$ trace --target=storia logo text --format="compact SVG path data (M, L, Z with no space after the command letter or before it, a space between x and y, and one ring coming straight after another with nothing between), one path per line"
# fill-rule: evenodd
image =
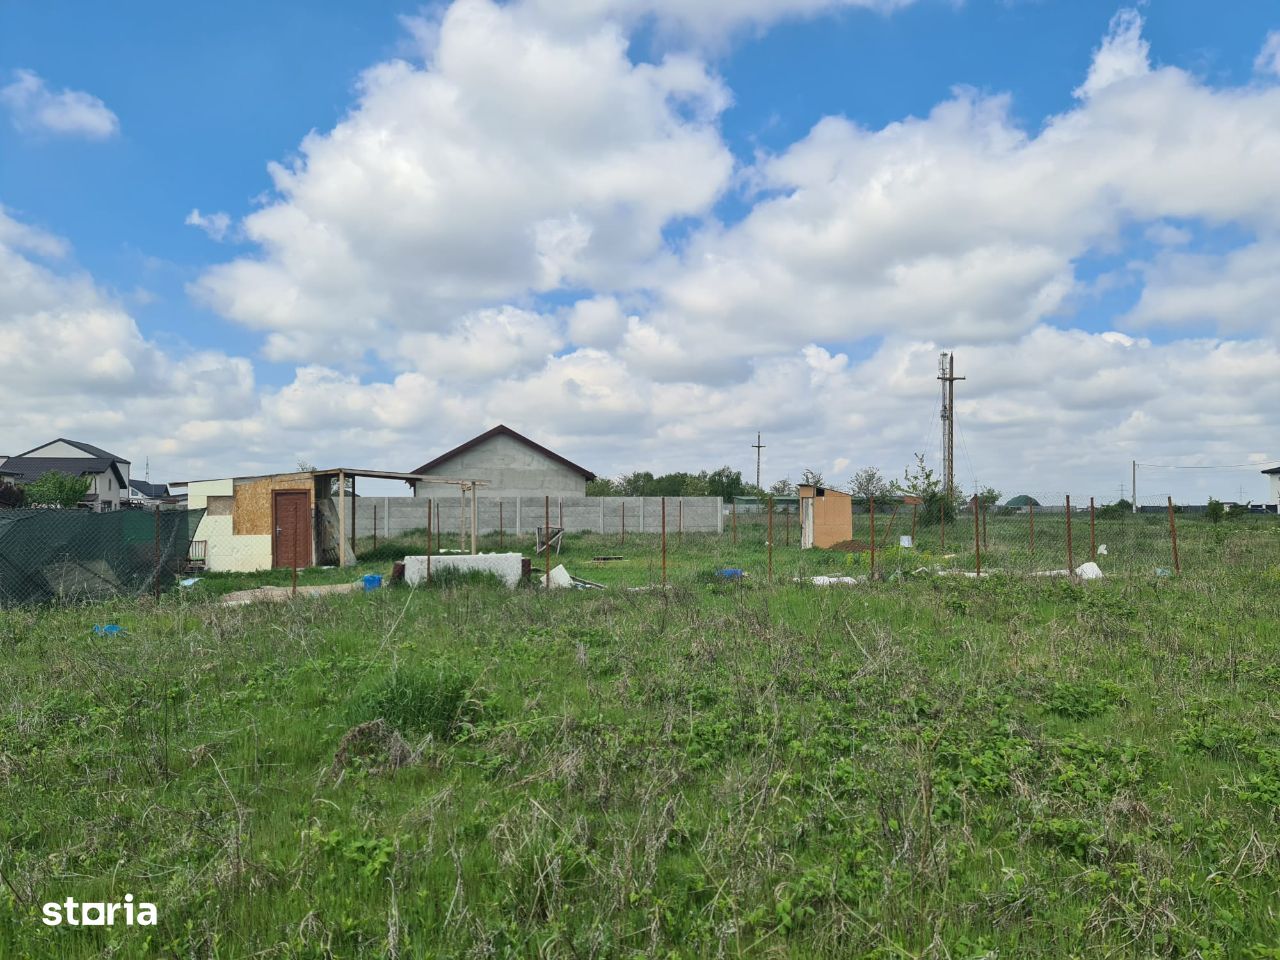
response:
M127 925L153 926L157 921L157 910L154 904L146 902L135 904L133 894L126 894L123 902L79 902L69 897L62 903L51 902L43 904L43 924L50 926L62 925L79 926L112 926L119 921Z

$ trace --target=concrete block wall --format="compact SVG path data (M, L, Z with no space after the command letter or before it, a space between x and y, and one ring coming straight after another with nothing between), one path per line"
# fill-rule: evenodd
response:
M428 502L438 509L438 526L433 512L432 527L446 537L470 530L470 501L465 504L455 491L443 492L434 498L412 497L355 497L355 527L358 538L370 537L376 529L379 540L426 527ZM573 532L620 533L624 522L628 533L655 533L661 530L662 497L550 497L550 523ZM545 497L485 497L482 492L477 498L477 524L479 533L497 532L500 524L507 534L531 535L535 527L543 524L547 513ZM718 497L666 497L667 532L709 533L722 533L724 529L722 502Z

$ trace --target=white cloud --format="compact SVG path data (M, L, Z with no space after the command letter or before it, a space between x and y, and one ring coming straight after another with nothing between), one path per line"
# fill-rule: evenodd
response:
M674 218L704 214L728 184L733 162L714 124L729 98L722 84L697 60L674 55L655 65L629 62L626 36L607 24L567 35L551 32L520 11L484 0L458 0L444 14L423 68L400 61L379 64L363 74L358 104L333 131L307 137L293 166L271 166L279 199L243 220L243 232L263 253L216 267L204 274L194 291L224 315L268 334L267 353L274 359L335 359L386 331L442 332L460 313L536 291L632 283L638 269L663 252L662 228Z
M1145 76L1150 71L1149 54L1149 45L1142 34L1143 20L1135 9L1128 8L1121 10L1112 18L1106 38L1095 54L1085 82L1074 92L1077 97L1089 99L1108 87L1129 79Z
M15 71L13 82L0 88L0 104L9 110L13 124L18 130L101 140L115 136L119 131L119 120L101 99L85 92L66 89L56 92L49 89L42 78L32 70L22 69Z
M184 220L184 224L199 228L215 241L220 242L226 238L231 225L231 218L227 213L219 211L204 216L198 208L193 208Z
M1260 52L1254 62L1254 70L1260 74L1269 74L1280 78L1280 30L1273 30L1268 35Z

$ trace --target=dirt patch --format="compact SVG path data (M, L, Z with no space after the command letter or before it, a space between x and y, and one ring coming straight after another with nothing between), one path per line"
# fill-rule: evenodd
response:
M871 549L869 543L863 541L851 539L837 543L827 548L830 551L835 552L856 553L867 552Z
M329 774L330 779L340 779L350 767L359 766L374 774L386 773L412 763L416 758L413 750L400 733L383 719L377 719L353 727L344 734L339 744Z

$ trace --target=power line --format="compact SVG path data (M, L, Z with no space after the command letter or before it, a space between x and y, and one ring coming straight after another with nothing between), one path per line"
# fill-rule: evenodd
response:
M1273 464L1280 464L1280 460L1268 460L1245 463L1224 465L1178 465L1143 463L1139 462L1135 465L1143 467L1169 469L1203 469L1207 470L1226 469L1238 469L1267 466Z

